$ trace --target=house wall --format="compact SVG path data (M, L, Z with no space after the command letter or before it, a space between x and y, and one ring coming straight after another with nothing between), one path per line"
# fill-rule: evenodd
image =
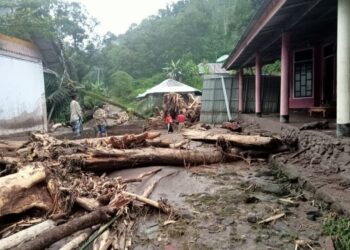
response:
M291 60L291 66L292 64L290 75L290 92L289 107L293 109L294 108L295 109L308 108L314 106L315 83L315 52L314 48L301 48L299 49L294 49L292 53ZM312 49L313 53L313 93L312 97L294 97L294 86L295 88L294 82L295 60L294 56L296 52L306 50L308 49Z
M295 98L294 95L294 56L295 52L306 49L310 49L310 47L302 49L297 49L293 51L291 60L291 64L290 81L290 92L289 107L296 109L308 108L316 106L320 106L321 102L322 86L322 80L323 82L322 75L323 77L322 66L323 61L322 54L322 45L316 45L311 48L313 51L313 96L305 98Z
M34 60L33 59L27 60L16 55L6 52L6 54L0 52L0 135L6 135L10 134L36 130L47 130L46 109L44 84L43 67L40 59Z

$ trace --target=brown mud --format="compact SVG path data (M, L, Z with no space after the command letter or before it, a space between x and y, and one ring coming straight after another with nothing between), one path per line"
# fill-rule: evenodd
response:
M328 212L324 206L314 201L308 193L298 188L297 184L291 182L287 178L268 168L266 163L256 163L249 166L242 161L231 164L214 165L188 169L184 169L165 167L155 175L146 179L140 184L130 185L130 190L140 192L151 183L158 179L159 181L151 196L152 199L167 199L175 208L179 218L174 221L168 221L167 216L150 211L148 215L138 216L131 249L295 249L295 240L303 240L315 249L324 249L326 237L322 233L322 225L324 217ZM120 175L124 178L137 176L146 169L135 169L116 172L114 175ZM258 222L274 215L283 213L286 215L281 218L266 224L259 224ZM294 204L279 199L291 199Z

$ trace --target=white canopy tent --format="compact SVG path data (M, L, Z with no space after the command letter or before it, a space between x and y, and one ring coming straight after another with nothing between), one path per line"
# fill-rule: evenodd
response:
M172 79L166 79L164 81L141 94L138 95L137 98L142 98L147 96L148 95L152 94L171 93L195 93L200 95L201 91L197 89L177 81Z

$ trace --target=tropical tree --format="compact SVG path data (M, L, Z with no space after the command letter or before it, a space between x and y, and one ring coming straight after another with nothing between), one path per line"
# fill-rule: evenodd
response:
M167 66L162 69L167 73L167 77L178 81L181 81L182 77L182 73L180 67L181 62L180 59L175 62L173 59L170 63L167 63Z

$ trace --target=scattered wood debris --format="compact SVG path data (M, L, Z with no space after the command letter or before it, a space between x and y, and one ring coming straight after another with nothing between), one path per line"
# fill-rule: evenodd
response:
M160 133L150 131L136 135L130 134L103 138L72 140L60 140L45 134L33 133L29 142L19 144L16 150L16 157L1 157L0 162L0 218L15 214L22 214L27 213L30 219L17 221L5 226L0 226L0 249L48 249L55 244L62 249L73 249L78 247L82 244L86 247L91 244L96 249L128 249L131 245L133 228L135 221L135 215L131 216L131 211L143 209L147 205L168 215L168 219L163 226L176 223L174 219L176 212L165 200L156 201L148 198L160 179L147 186L141 195L126 191L127 185L132 182L140 182L145 178L159 172L162 168L157 168L143 173L135 178L124 179L120 177L112 178L107 176L104 172L127 168L133 168L139 166L151 166L168 165L186 167L233 161L241 159L243 155L238 155L243 149L256 148L270 149L276 142L277 138L255 135L233 134L213 134L206 131L188 130L183 135L189 139L175 143L158 139ZM204 147L189 149L183 146L193 139L212 142ZM267 223L285 215L284 214L271 217L259 223ZM177 97L169 94L170 103L183 101ZM196 107L196 100L190 99L190 107ZM35 219L30 213L31 209L36 209ZM223 137L225 142L220 141Z
M281 213L276 215L275 215L267 218L263 220L258 222L258 224L262 224L271 222L281 218L285 216L285 213Z
M198 122L200 117L201 103L199 97L195 97L189 93L185 94L173 93L168 93L163 96L163 103L160 111L157 107L158 114L153 117L149 118L149 127L153 129L159 128L163 128L165 125L164 121L165 113L169 112L174 119L175 119L177 115L181 112L186 116L186 121L185 123L187 128L192 124Z
M216 142L219 138L223 138L226 141L236 146L247 147L270 147L274 146L277 141L278 143L278 138L256 135L231 134L217 133L208 131L188 130L184 132L184 137L192 140L209 141Z
M224 128L234 132L240 132L242 131L242 127L240 126L238 122L225 122L222 124L222 128Z

